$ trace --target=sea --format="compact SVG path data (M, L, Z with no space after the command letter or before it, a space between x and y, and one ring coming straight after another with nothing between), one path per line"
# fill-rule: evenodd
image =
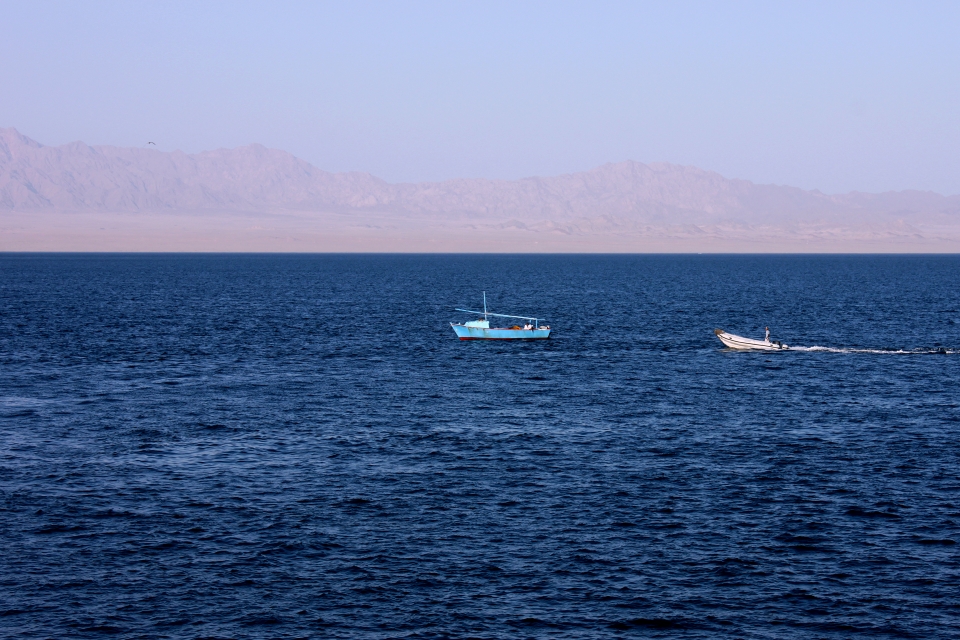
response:
M8 638L960 638L960 256L818 255L372 255L6 254L0 260L0 636ZM458 341L449 324L476 318L453 309L482 307L483 293L492 312L539 317L553 329L547 341ZM725 350L714 329L760 339L766 327L791 350L770 354Z

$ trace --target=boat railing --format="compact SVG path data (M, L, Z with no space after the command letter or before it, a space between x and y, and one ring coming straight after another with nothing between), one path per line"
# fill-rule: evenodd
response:
M485 316L483 317L491 316L507 318L528 320L533 322L537 326L539 326L539 319L535 317L520 316L501 314L483 311L470 310L458 308L454 310L467 313Z

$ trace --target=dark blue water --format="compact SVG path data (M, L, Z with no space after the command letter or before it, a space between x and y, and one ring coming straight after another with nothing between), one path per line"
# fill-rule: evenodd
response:
M526 256L73 256L6 254L0 262L0 635L14 637L138 637L523 638L527 637L844 638L855 636L939 638L960 637L960 257ZM452 308L480 305L484 289L494 311L543 315L556 331L548 342L458 342L447 322L467 319ZM724 351L713 328L759 337L766 324L779 341L818 349L761 355Z

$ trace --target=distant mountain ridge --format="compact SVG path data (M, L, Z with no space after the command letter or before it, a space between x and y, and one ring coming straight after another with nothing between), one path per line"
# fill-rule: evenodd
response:
M189 154L148 149L91 146L78 142L56 147L46 147L10 128L0 130L0 207L18 210L53 209L128 212L168 210L326 210L372 209L413 213L448 213L566 219L603 215L638 218L660 222L706 222L730 219L753 222L813 219L843 214L904 215L956 215L960 210L960 196L947 197L932 193L912 191L882 194L854 193L836 196L784 186L760 185L696 168L662 163L645 164L629 161L605 165L589 171L552 177L513 180L457 179L437 183L391 184L364 172L332 173L317 168L291 154L257 145Z
M923 240L929 236L960 238L960 197L917 191L831 195L787 186L761 185L693 167L661 163L618 162L574 174L513 180L464 179L395 185L363 172L335 173L324 171L286 152L255 144L194 154L74 143L53 147L42 145L11 128L0 129L0 211L22 214L61 213L159 214L163 212L324 215L337 214L339 226L462 234L483 230L487 233L565 234L570 236L711 237L812 239L861 237Z
M320 170L286 152L268 149L256 144L232 150L220 150L191 154L175 151L170 153L149 149L91 146L78 142L56 147L43 146L11 129L0 129L0 207L19 210L46 209L121 211L131 212L170 209L197 210L255 210L267 207L363 206L371 202L368 195L388 187L384 181L362 173L331 173ZM350 194L365 194L353 201Z

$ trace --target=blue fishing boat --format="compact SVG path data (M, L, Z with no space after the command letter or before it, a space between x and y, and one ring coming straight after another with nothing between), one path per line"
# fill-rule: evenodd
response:
M476 320L463 323L450 323L460 340L505 339L549 339L551 328L546 325L540 325L538 318L500 314L488 312L484 293L484 306L483 311L457 309L455 310L483 317ZM523 326L515 325L509 327L491 328L489 322L489 317L506 318L526 321Z

